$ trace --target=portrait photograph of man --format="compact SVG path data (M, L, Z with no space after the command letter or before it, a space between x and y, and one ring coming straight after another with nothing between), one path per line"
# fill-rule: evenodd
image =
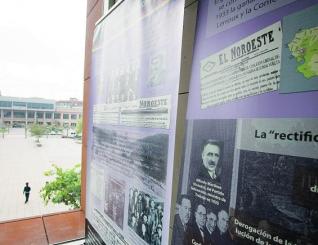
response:
M207 120L196 120L188 122L187 143L188 147L185 148L184 166L188 166L183 169L183 192L191 196L193 202L191 206L195 207L201 203L205 205L208 210L213 210L216 214L223 209L227 210L229 207L233 168L234 150L235 146L236 120Z
M188 120L186 141L183 159L183 168L179 186L178 205L177 205L173 228L172 245L197 244L206 245L223 244L216 241L220 239L227 242L229 226L229 217L228 213L230 206L230 198L233 170L233 164L235 149L236 123L235 119L218 120L206 119Z
M222 169L222 162L221 160L223 152L223 142L218 141L211 139L209 139L204 142L202 149L201 158L202 156L202 164L200 167L200 171L198 175L199 178L209 181L217 182L220 181L220 176Z

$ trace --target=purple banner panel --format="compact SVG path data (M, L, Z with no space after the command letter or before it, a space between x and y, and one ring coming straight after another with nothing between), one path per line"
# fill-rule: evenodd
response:
M202 105L202 99L209 95L209 91L205 90L203 95L202 86L202 64L216 55L220 55L224 51L231 53L234 46L241 47L249 43L253 44L253 37L259 32L278 22L284 23L284 17L318 4L317 0L300 1L293 1L287 5L283 4L276 8L271 8L266 14L243 20L246 22L236 21L232 23L233 27L211 35L207 35L207 31L210 27L211 4L215 5L216 1L200 1L197 23L197 30L195 42L193 63L190 87L190 92L187 119L229 118L229 119L254 117L278 117L282 118L293 117L317 117L318 113L318 92L313 92L286 94L279 94L279 87L277 91L264 90L266 93L249 93L243 91L247 97L236 95L233 93L225 95L219 96L222 103L211 103ZM245 70L244 64L248 56L241 56L238 63L244 66L238 68L237 73ZM250 81L254 78L254 74L263 75L256 72L252 72L245 77L245 81ZM261 54L265 57L259 64L274 58L270 56L266 57L265 50ZM243 1L224 1L225 4L237 5ZM282 82L278 72L276 80ZM255 4L260 1L244 1ZM260 79L259 82L264 83L265 80ZM282 43L280 48L284 48L284 43ZM277 63L281 65L280 57ZM248 69L252 70L253 67L249 66ZM282 33L284 40L284 29ZM225 71L224 75L229 75ZM269 86L272 83L268 82ZM227 89L223 88L224 92ZM278 3L282 1L275 1ZM285 3L290 1L283 1Z
M174 149L180 68L184 0L171 1L167 0L153 1L127 1L119 1L114 9L99 22L95 29L93 44L92 70L90 86L87 179L87 201L86 218L105 244L129 245L127 244L153 245L168 244L173 171ZM89 242L89 232L87 238Z

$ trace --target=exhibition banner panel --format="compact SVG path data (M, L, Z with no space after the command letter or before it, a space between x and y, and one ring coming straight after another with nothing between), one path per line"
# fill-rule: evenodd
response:
M224 118L233 119L237 118L274 117L315 117L318 107L316 98L317 82L316 64L317 42L317 0L275 1L253 0L249 1L243 0L207 0L199 2L199 6L190 87L188 118ZM213 17L225 21L223 26L217 28L218 22L213 21ZM247 9L252 9L251 14L241 14ZM231 19L231 15L236 15L238 19ZM298 93L301 91L310 91L305 93Z
M94 244L152 244L159 245L168 243L171 199L177 104L180 72L184 1L123 1L97 24L94 35L91 82L90 89L88 155L87 174L86 239Z
M318 1L314 0L303 1L223 0L199 1L196 33L187 114L187 126L172 239L172 245L191 244L212 245L249 244L275 245L318 244L318 111L317 72L318 36L317 30Z
M317 224L318 214L318 119L306 118L274 118L268 119L208 119L188 120L183 167L181 174L178 202L173 229L172 244L214 244L218 245L229 244L313 244L317 243L318 228Z

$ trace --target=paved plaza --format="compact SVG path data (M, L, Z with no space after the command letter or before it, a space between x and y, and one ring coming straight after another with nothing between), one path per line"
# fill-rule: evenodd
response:
M49 136L43 136L40 140L42 147L36 147L35 138L29 136L25 139L25 129L14 128L2 138L2 134L0 134L0 221L22 218L69 210L69 206L52 204L45 205L40 197L39 191L46 181L49 180L43 173L50 168L53 163L63 168L71 168L77 163L81 163L81 143L75 140L67 138L63 138L59 135ZM24 199L23 190L25 182L29 182L31 189L30 199L28 203L24 205Z

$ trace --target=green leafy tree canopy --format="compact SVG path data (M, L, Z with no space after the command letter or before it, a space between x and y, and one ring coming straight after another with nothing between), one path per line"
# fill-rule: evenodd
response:
M44 126L37 124L33 124L30 128L30 132L32 136L36 137L37 141L38 143L39 141L39 140L46 132L46 128Z
M62 203L73 208L73 209L80 208L81 183L81 173L80 175L81 168L81 164L76 164L73 168L64 170L53 163L52 169L45 172L44 175L53 177L53 180L46 182L45 186L40 190L40 194L46 205L50 201L55 204Z
M76 133L79 135L83 134L82 133L82 123L83 123L82 119L78 119L76 126Z
M4 138L4 133L7 133L8 131L8 130L4 125L0 125L0 133L2 134L2 138Z

